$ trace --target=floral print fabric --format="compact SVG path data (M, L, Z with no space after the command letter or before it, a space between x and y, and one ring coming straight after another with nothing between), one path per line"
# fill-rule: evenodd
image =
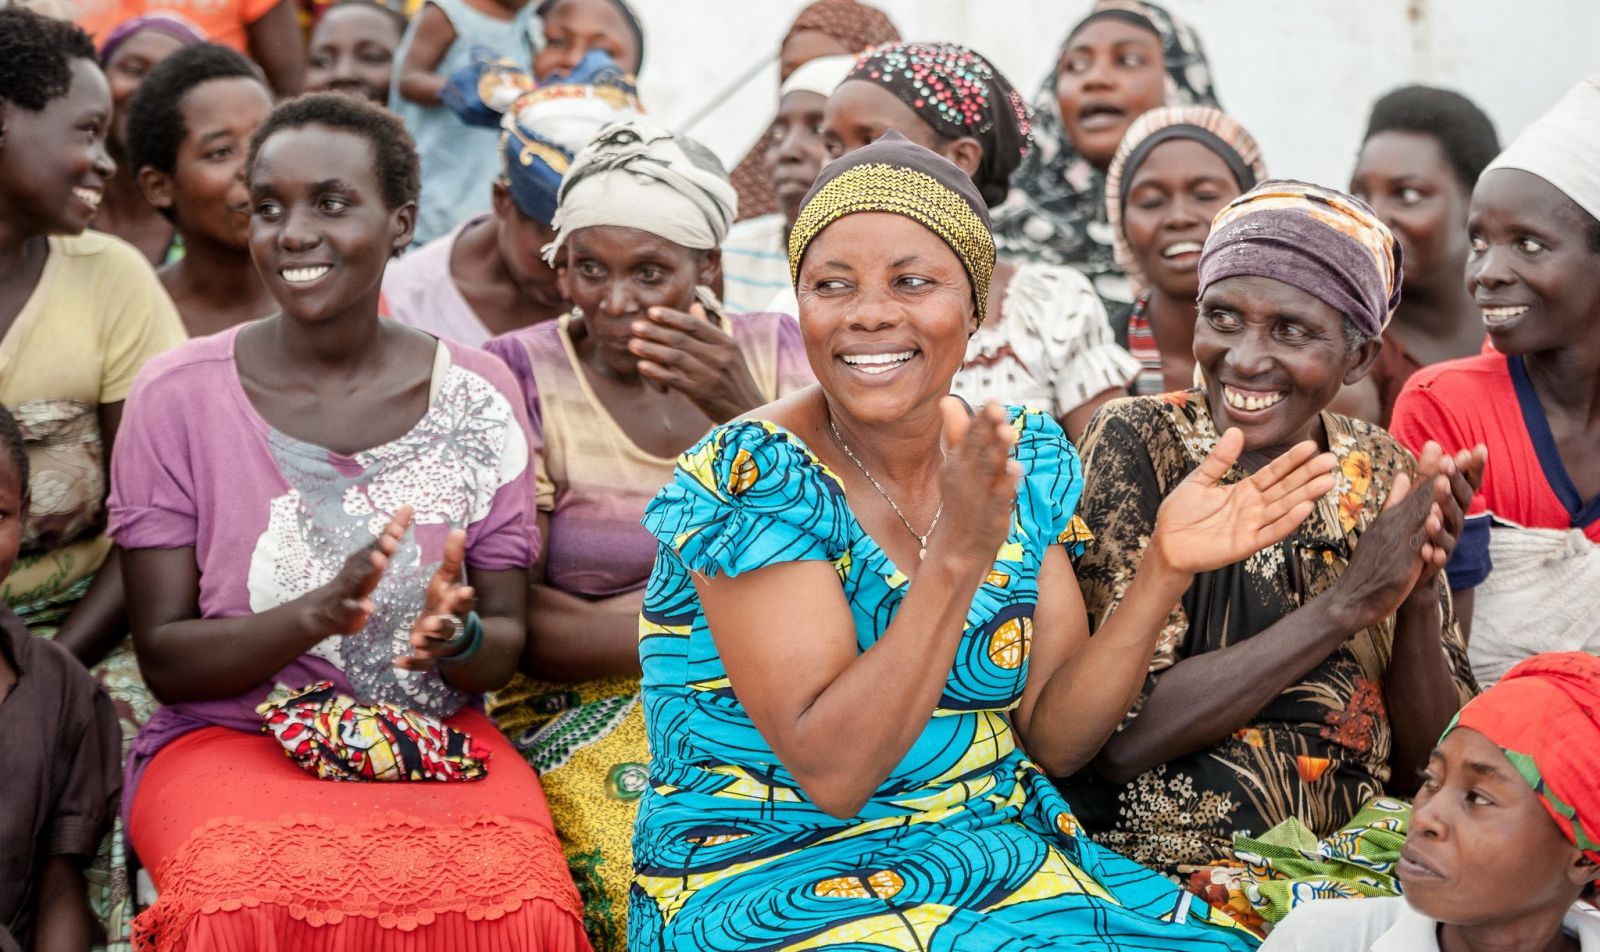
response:
M1367 800L1382 795L1390 777L1391 732L1382 690L1395 636L1393 616L1349 639L1230 738L1152 769L1124 786L1112 783L1088 768L1061 784L1087 830L1100 843L1169 874L1229 857L1235 834L1259 835L1293 816L1321 838L1347 824ZM1144 691L1129 722L1164 672L1190 656L1227 647L1261 632L1333 586L1345 569L1361 536L1379 514L1396 475L1414 470L1413 458L1380 427L1324 412L1327 445L1338 459L1337 483L1295 534L1241 562L1197 576L1159 636ZM1097 538L1078 562L1078 573L1093 628L1112 614L1133 579L1161 500L1207 456L1219 438L1202 390L1108 403L1083 439L1087 481L1080 512ZM1476 690L1443 581L1435 581L1447 621L1444 639L1449 664L1463 702ZM1243 479L1237 466L1226 481Z

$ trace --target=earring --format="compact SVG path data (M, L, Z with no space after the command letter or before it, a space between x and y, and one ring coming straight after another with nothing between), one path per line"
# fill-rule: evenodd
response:
M584 319L585 315L583 309L577 305L573 305L569 312L572 319L580 321Z

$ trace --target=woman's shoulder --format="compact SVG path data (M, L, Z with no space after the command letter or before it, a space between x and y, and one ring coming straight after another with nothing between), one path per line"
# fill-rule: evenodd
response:
M1431 392L1445 399L1481 393L1483 387L1501 383L1510 386L1509 358L1499 353L1485 353L1425 366L1410 377L1402 391L1402 396L1417 392Z
M777 422L762 418L741 418L712 428L700 441L679 457L677 469L721 496L744 496L763 484L776 484L792 481L809 484L819 480L837 488L838 481L800 437Z
M849 546L851 521L840 482L794 433L769 420L743 419L718 426L679 458L673 482L658 493L648 506L643 524L662 544L672 549L688 570L709 575L734 575L779 562L837 558Z
M1060 325L1065 321L1085 315L1104 315L1104 308L1089 279L1082 271L1068 265L1030 261L1018 263L1008 283L1003 304L1005 314L1029 317L1037 321Z
M174 347L152 357L141 370L128 399L133 399L141 394L174 392L180 398L192 401L196 394L216 395L220 380L235 373L234 343L239 331L248 325L241 325L212 334L186 340Z

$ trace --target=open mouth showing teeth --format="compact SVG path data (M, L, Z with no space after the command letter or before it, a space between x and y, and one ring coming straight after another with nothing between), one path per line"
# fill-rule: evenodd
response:
M896 353L861 355L842 355L840 359L845 363L855 369L868 374L880 374L899 367L915 356L914 350Z
M1521 315L1530 309L1526 306L1512 306L1508 307L1486 307L1481 309L1486 323L1491 324L1503 323Z
M103 193L99 191L80 187L74 187L71 193L92 208L97 208L101 201Z
M1168 246L1162 250L1162 258L1172 258L1187 254L1198 254L1203 250L1203 246L1198 242L1192 241L1181 241Z
M292 283L307 283L318 279L326 274L331 270L330 266L321 265L309 267L284 269L280 272L285 281Z
M1248 411L1262 410L1273 406L1281 402L1287 395L1283 392L1265 392L1243 391L1230 387L1224 386L1224 399L1231 408Z

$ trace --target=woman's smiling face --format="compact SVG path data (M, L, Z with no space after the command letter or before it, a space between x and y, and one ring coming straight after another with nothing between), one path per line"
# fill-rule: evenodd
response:
M1518 169L1502 168L1484 173L1475 190L1468 220L1470 248L1466 270L1467 286L1482 311L1487 329L1497 351L1517 355L1554 350L1595 339L1595 319L1600 310L1600 254L1595 243L1600 224L1563 192L1539 176Z
M1194 340L1195 359L1204 374L1208 402L1219 433L1232 426L1242 429L1247 450L1273 455L1316 435L1318 416L1345 385L1363 377L1378 353L1378 341L1368 341L1353 350L1348 346L1345 315L1310 293L1273 278L1243 275L1216 280L1202 293Z
M395 209L387 208L371 142L355 132L317 124L275 130L258 148L248 182L251 204L250 249L259 274L287 317L311 323L337 318L369 303L374 314L383 273L391 256L410 242L415 220L415 204L409 202Z
M860 422L894 422L938 406L965 355L968 338L978 327L972 284L958 256L943 240L916 221L893 213L863 212L844 216L826 227L809 245L801 262L798 291L801 329L810 364L824 391Z

